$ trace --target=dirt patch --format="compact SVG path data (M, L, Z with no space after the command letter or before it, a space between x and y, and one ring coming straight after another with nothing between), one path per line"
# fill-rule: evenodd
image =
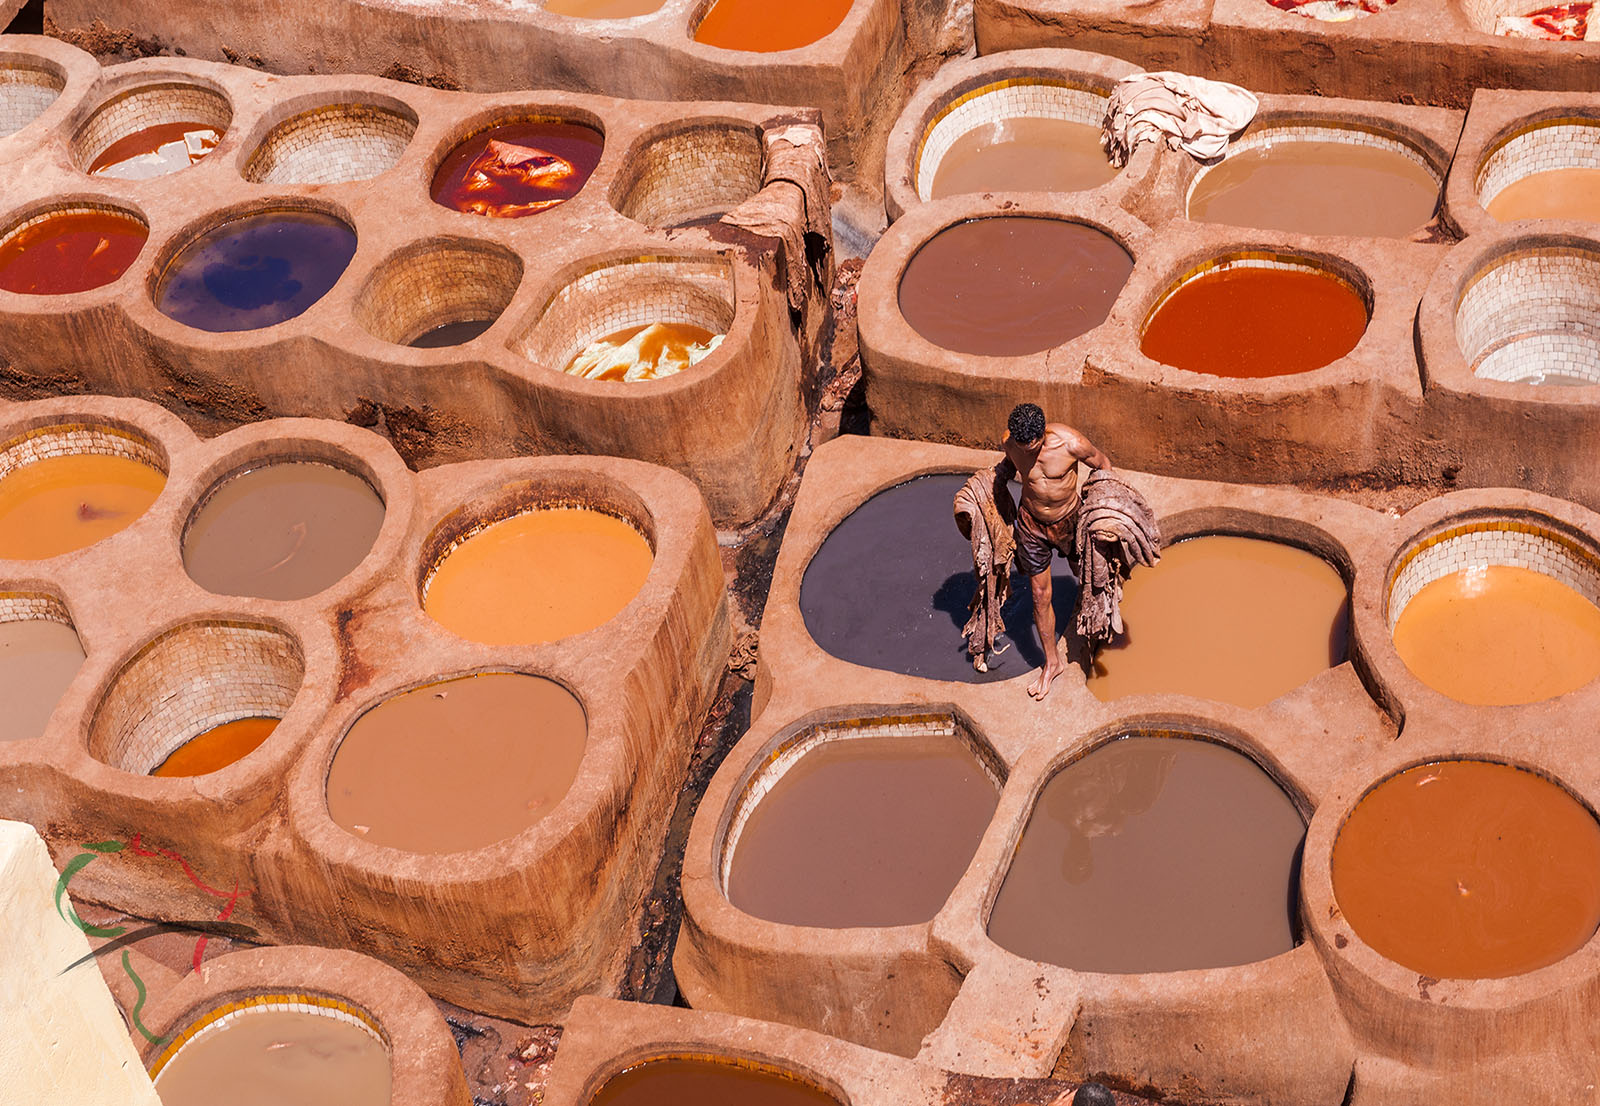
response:
M462 87L459 81L447 73L439 72L428 74L412 66L396 60L379 75L387 79L449 91L459 91Z
M93 54L100 60L129 60L160 55L168 52L158 39L143 37L129 29L116 29L97 19L88 28L60 28L47 12L43 13L42 24L44 33Z
M409 405L396 406L383 404L367 399L361 399L345 412L345 422L384 434L410 469L417 470L427 467L441 457L447 458L468 444L469 429L457 420L443 415L427 404L419 409Z

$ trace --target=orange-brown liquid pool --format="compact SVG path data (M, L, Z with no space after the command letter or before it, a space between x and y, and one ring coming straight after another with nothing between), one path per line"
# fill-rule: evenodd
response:
M155 1086L163 1106L368 1106L390 1106L392 1077L390 1056L385 1045L365 1029L333 1016L270 1008L242 1014L193 1038L161 1069Z
M130 526L149 508L165 485L165 475L151 467L123 457L95 454L72 454L28 463L0 479L0 558L43 559L82 548Z
M1062 119L1019 116L1001 119L975 128L957 139L940 160L930 191L930 198L994 191L1076 191L1094 188L1111 180L1119 171L1108 160L1100 144L1100 127Z
M589 1106L840 1106L835 1098L818 1088L779 1073L732 1060L670 1057L644 1062L614 1075L588 1100Z
M152 179L187 167L203 159L218 143L220 136L215 129L204 123L188 121L160 124L140 129L112 143L90 164L89 175L132 180Z
M1135 694L1178 693L1255 708L1288 692L1346 658L1349 616L1347 588L1336 569L1313 553L1281 543L1233 536L1204 536L1181 541L1165 549L1157 566L1136 570L1126 583L1121 610L1125 631L1098 653L1087 686L1102 701Z
M84 649L72 626L44 619L28 619L0 623L0 701L7 707L0 717L0 742L31 739L42 734L61 697L75 677L85 659Z
M1507 705L1536 702L1572 691L1600 677L1600 609L1572 588L1540 572L1513 566L1478 566L1448 575L1423 586L1401 612L1392 633L1396 650L1409 669L1425 683L1459 701L1480 705Z
M1586 808L1561 787L1531 773L1502 764L1473 761L1449 761L1414 767L1384 782L1363 798L1341 829L1332 854L1333 889L1341 911L1362 940L1384 956L1419 973L1439 978L1497 978L1524 973L1559 961L1586 944L1600 924L1600 825Z
M804 47L821 39L839 26L850 9L853 0L793 0L787 3L770 0L718 0L694 32L695 41L723 49L759 52L773 52Z
M221 769L238 761L260 746L277 727L280 719L268 717L250 717L228 722L197 735L171 753L150 775L160 777L186 777L204 775Z
M587 126L556 121L535 121L497 126L463 141L443 160L432 181L431 194L436 203L461 212L491 217L516 218L532 215L562 203L578 194L598 164L605 144L602 132Z
M701 360L716 348L717 335L703 327L673 322L658 322L624 329L589 344L566 368L567 373L593 380L632 381L656 379L676 374Z
M527 644L553 640L589 630L611 619L629 603L642 587L654 557L645 537L621 520L601 512L576 507L532 510L485 528L456 547L439 565L428 586L424 605L427 614L447 629L467 639L488 644Z
M1600 168L1564 168L1535 173L1512 182L1499 192L1485 209L1496 220L1506 222L1524 219L1546 218L1600 221Z
M560 684L541 677L512 673L488 673L429 684L383 701L358 718L338 747L327 777L328 810L334 821L367 842L420 853L448 853L483 847L518 834L552 811L575 780L586 742L587 722L580 702Z
M119 279L140 253L149 233L145 226L133 218L102 211L62 212L23 228L0 245L0 289L23 294L44 295L72 294L100 287Z
M1363 298L1343 281L1317 272L1255 267L1236 267L1209 272L1184 284L1163 303L1149 323L1140 345L1144 354L1157 362L1222 377L1261 378L1311 371L1334 362L1354 349L1365 330L1369 316Z

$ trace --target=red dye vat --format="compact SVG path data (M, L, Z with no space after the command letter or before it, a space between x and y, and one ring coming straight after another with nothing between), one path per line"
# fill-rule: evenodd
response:
M1150 320L1141 343L1142 352L1153 360L1184 369L1233 378L1259 378L1300 373L1323 367L1351 352L1363 334L1369 317L1362 297L1345 282L1317 271L1255 267L1220 269L1190 280L1171 295Z
M605 143L602 133L588 126L557 122L531 122L505 125L489 129L460 144L444 160L433 178L431 194L436 203L462 212L500 218L525 217L558 205L578 194L598 164Z
M0 290L37 295L71 294L100 287L118 279L139 255L148 235L148 229L134 218L103 211L75 211L56 214L21 229L0 245Z
M1585 39L1592 3L1585 2L1544 7L1520 16L1510 15L1497 18L1495 30L1498 35L1558 41L1580 41Z
M793 0L784 4L770 0L718 0L694 32L695 41L718 48L755 52L773 52L801 48L819 40L838 28L849 11L853 0Z

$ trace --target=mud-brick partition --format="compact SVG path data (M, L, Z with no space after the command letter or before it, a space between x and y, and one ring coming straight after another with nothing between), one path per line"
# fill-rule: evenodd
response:
M1333 841L1356 801L1384 778L1414 764L1461 756L1520 764L1560 783L1593 810L1600 796L1583 721L1600 709L1600 683L1529 707L1475 708L1449 699L1412 676L1389 639L1393 620L1423 580L1472 562L1558 566L1589 595L1600 589L1600 517L1575 505L1511 489L1446 494L1398 518L1330 499L1285 490L1165 479L1123 471L1152 503L1168 541L1216 533L1267 538L1308 549L1332 563L1352 590L1350 659L1255 711L1166 693L1099 701L1072 663L1042 705L1026 696L1027 675L988 684L934 681L858 666L828 655L808 634L799 604L802 575L829 532L872 496L922 474L971 472L997 455L947 446L849 437L818 449L801 487L764 615L756 721L713 779L694 822L684 864L685 917L674 968L691 1005L805 1027L947 1070L986 1076L1096 1078L1125 1089L1190 1103L1491 1103L1508 1093L1546 1104L1582 1100L1600 1054L1593 1011L1600 994L1600 934L1559 964L1511 979L1437 982L1382 958L1341 918L1329 876ZM1287 953L1240 967L1125 975L1079 972L1005 952L986 935L989 913L1041 788L1060 767L1128 734L1216 741L1252 759L1282 787L1309 824L1294 905L1297 946ZM838 930L782 925L745 914L728 900L723 871L752 787L769 786L787 748L822 728L947 719L1002 765L1000 803L965 875L929 924Z
M1498 16L1531 13L1544 5L1513 0L1440 0L1436 3L1377 0L1378 12L1341 20L1322 20L1260 0L1163 0L1134 8L1113 0L974 0L975 35L980 55L1025 48L1068 46L1124 58L1150 70L1175 69L1276 93L1313 94L1464 108L1477 88L1592 89L1600 69L1600 45L1593 41L1548 41L1495 35Z
M307 416L348 421L386 433L412 468L476 458L537 453L581 453L633 457L677 468L699 483L719 525L738 525L762 514L790 469L803 434L806 380L828 303L819 283L792 309L783 243L716 220L762 192L771 136L818 144L815 111L722 103L650 104L555 92L453 93L369 77L268 77L246 68L179 58L155 58L103 69L87 54L52 39L20 37L0 57L0 72L56 81L61 92L33 122L0 141L0 239L50 211L86 205L127 213L149 228L149 240L121 279L83 294L40 296L0 292L0 391L16 399L85 392L154 397L206 434L267 416ZM229 218L282 209L319 211L347 222L358 235L355 257L331 291L300 316L264 329L216 334L182 325L157 310L153 298L164 267L195 236ZM462 141L500 123L543 118L587 125L604 133L603 158L583 190L566 203L519 220L468 215L433 203L428 190L437 165ZM727 334L719 349L672 378L630 383L583 380L561 371L591 333L572 322L608 319L629 305L671 311L693 289L699 316ZM88 177L83 170L108 141L175 113L226 128L218 147L196 165L146 182ZM416 350L407 344L437 325L488 318L488 332L462 346ZM12 87L0 81L0 113Z
M268 420L202 442L169 411L134 400L78 397L0 407L0 441L135 442L168 479L151 509L125 530L84 549L42 561L0 561L0 592L48 601L6 612L8 618L35 613L74 625L88 657L39 738L0 744L0 813L38 826L60 867L93 842L124 842L74 876L72 893L141 917L170 920L214 919L232 901L230 921L255 928L261 940L359 949L389 961L439 997L526 1021L557 1016L578 992L607 992L616 985L697 730L726 659L730 630L714 529L702 499L690 481L666 469L616 458L556 457L447 465L414 475L383 440L360 428L315 420ZM577 696L587 718L587 745L570 791L542 820L515 836L473 851L427 856L365 842L333 822L325 795L329 765L350 724L374 705L421 684L481 672L526 672L554 680ZM648 540L655 558L641 590L615 618L592 630L539 645L497 647L466 642L432 621L421 609L424 581L452 543L481 524L545 504L589 506L627 521ZM182 534L203 496L228 476L279 460L334 464L365 479L383 499L386 515L371 553L346 578L304 601L274 601L213 595L189 579L181 560ZM282 720L261 748L219 771L187 779L145 775L188 737L229 718L265 714Z
M805 104L820 109L828 131L831 158L839 177L877 189L886 125L912 85L906 71L931 51L971 44L969 26L952 26L951 0L855 0L838 28L808 46L770 53L730 50L695 42L694 33L711 7L711 0L665 0L653 14L621 19L587 19L550 13L542 3L496 0L463 5L447 0L337 0L308 9L282 0L242 0L205 15L157 0L114 0L110 3L50 0L46 12L48 32L104 56L126 49L127 31L137 54L179 54L285 74L349 72L388 76L441 88L486 92L538 87L641 99Z

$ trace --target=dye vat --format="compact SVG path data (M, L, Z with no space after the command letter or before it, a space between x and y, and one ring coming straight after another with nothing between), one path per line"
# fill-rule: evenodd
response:
M0 478L0 558L32 560L48 558L83 548L130 526L151 506L165 485L166 475L151 466L122 456L82 453L48 457L22 465Z
M1297 943L1292 908L1296 864L1306 827L1290 798L1254 761L1221 745L1201 740L1134 736L1111 742L1056 772L1038 797L992 910L987 932L999 945L1023 957L1084 971L1138 973L1222 967L1257 962L1287 951Z
M192 738L173 752L149 774L165 778L200 776L220 770L242 759L265 742L278 725L279 719L271 717L248 717L227 722L212 728Z
M1158 566L1137 570L1126 583L1121 609L1125 630L1097 653L1087 687L1102 701L1135 694L1184 694L1253 708L1263 706L1347 658L1349 620L1348 592L1344 581L1330 564L1310 552L1277 542L1230 536L1206 536L1181 541L1164 550Z
M433 328L415 338L408 343L411 348L446 348L464 344L476 339L488 330L496 319L473 319L446 323Z
M1234 153L1198 177L1188 200L1188 217L1196 221L1307 234L1405 238L1432 219L1439 200L1440 183L1422 161L1396 145L1334 140L1273 140L1269 137L1260 144Z
M196 510L183 540L183 561L188 574L199 585L214 593L280 600L299 599L314 595L342 579L367 556L384 520L384 503L365 480L343 469L321 463L295 462L268 465L232 476L211 491Z
M0 742L26 740L42 734L62 695L75 677L86 657L77 633L70 625L46 619L23 619L0 623L0 700L6 704L6 711L0 717Z
M538 120L500 125L465 140L447 155L434 175L430 191L434 202L457 211L489 217L514 218L529 216L558 205L578 195L598 164L604 147L603 134L592 127L564 122Z
M328 811L335 822L368 843L419 853L444 854L480 848L519 834L553 811L575 780L586 742L586 717L578 699L554 680L514 673L488 673L429 684L387 699L359 717L340 743L327 776Z
M564 370L569 374L587 379L629 382L658 379L676 374L700 362L721 344L723 336L700 326L674 322L657 322L646 325L629 327L589 343Z
M1463 760L1419 765L1385 781L1362 799L1339 832L1332 853L1332 887L1343 917L1369 946L1395 963L1433 978L1497 978L1521 974L1558 962L1585 945L1600 925L1600 826L1590 811L1563 788L1528 771L1497 763Z
M660 9L665 0L546 0L545 10L554 14L590 19L621 19L652 14Z
M1369 313L1362 295L1350 284L1328 273L1305 267L1237 263L1216 267L1184 282L1160 303L1146 325L1140 348L1146 357L1163 364L1220 377L1262 378L1307 372L1329 365L1354 349L1365 331Z
M1394 648L1412 673L1428 685L1458 701L1478 705L1510 705L1537 702L1572 691L1600 677L1600 607L1569 585L1539 571L1513 565L1476 564L1425 583L1403 607L1393 625Z
M480 529L454 546L439 563L424 590L424 611L444 628L468 640L497 645L539 643L581 633L609 621L628 605L643 585L654 560L647 540L627 522L599 511L579 508L553 508L528 511Z
M79 209L56 212L21 226L0 243L0 290L31 295L56 295L78 293L101 287L119 279L138 257L148 236L148 228L136 218L106 210Z
M128 180L147 180L173 173L197 163L215 148L221 137L218 131L206 122L180 121L145 127L116 140L96 157L87 169L88 175Z
M155 1074L155 1087L163 1106L213 1106L222 1099L234 1106L389 1106L391 1099L391 1063L387 1048L375 1032L345 1012L308 1013L304 996L291 996L299 1010L289 1004L246 1006L206 1023L187 1040Z
M857 665L939 680L989 682L1025 675L1044 663L1034 630L1028 580L1012 568L1011 599L1002 611L1006 629L997 642L988 673L973 670L961 634L975 586L969 542L957 531L952 516L952 499L967 478L961 474L920 477L875 495L844 519L827 537L806 568L800 588L800 607L809 635L826 653ZM1070 574L1053 577L1057 626L1070 627L1078 587Z
M696 42L723 49L753 52L775 52L805 47L825 37L841 25L854 0L803 0L799 3L782 4L764 0L717 0L696 28L693 38Z
M1566 219L1595 222L1600 220L1600 168L1572 167L1533 173L1510 182L1485 204L1488 215L1498 221L1507 222L1525 219Z
M935 916L970 863L997 804L997 787L967 742L953 732L898 735L840 730L808 749L771 784L740 828L726 881L729 900L752 916L786 924L823 927L892 926L926 923Z
M1057 118L1014 116L983 124L958 137L939 160L929 195L932 200L952 195L1001 191L1073 192L1095 188L1113 179L1119 170L1109 162L1100 144L1100 129L1097 125Z
M1589 1L1540 7L1521 14L1498 14L1495 19L1494 33L1499 36L1549 41L1585 41L1593 5Z
M1006 216L971 220L951 226L935 236L912 257L902 277L898 297L900 311L910 326L929 341L951 351L987 356L1020 356L1059 346L1103 323L1132 270L1132 257L1114 238L1097 228L1060 219Z
M608 1079L588 1101L588 1106L841 1106L838 1100L821 1089L785 1073L742 1060L675 1057L653 1059L629 1068Z
M163 314L185 325L209 332L245 331L268 327L301 315L333 288L354 256L357 241L354 229L333 215L303 210L264 211L228 221L201 234L182 249L164 269L156 291L156 305Z

